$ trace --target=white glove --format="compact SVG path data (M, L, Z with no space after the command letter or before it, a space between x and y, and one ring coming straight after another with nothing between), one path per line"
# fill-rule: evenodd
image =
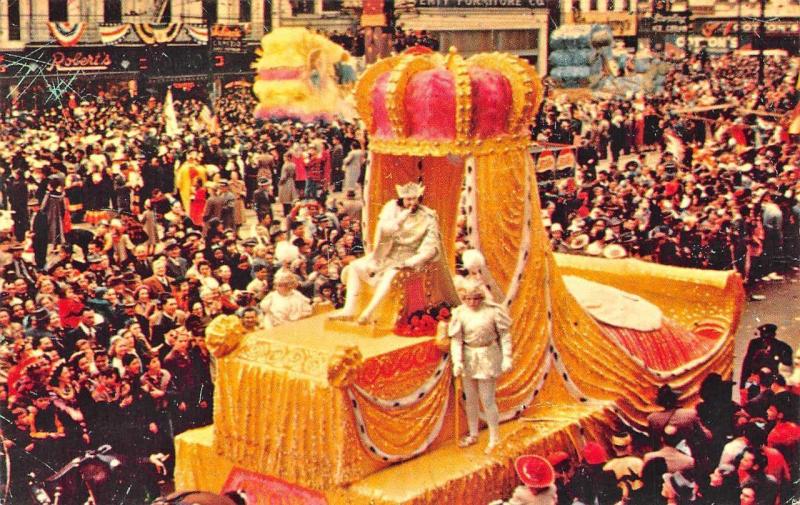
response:
M461 363L457 363L453 365L453 374L456 378L457 377L461 376L463 373L463 366Z
M504 356L502 360L501 366L501 370L504 374L505 373L511 370L512 366L512 360L510 356Z

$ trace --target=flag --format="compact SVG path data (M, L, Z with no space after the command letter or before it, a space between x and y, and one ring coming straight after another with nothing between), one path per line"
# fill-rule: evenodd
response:
M665 152L669 152L672 153L676 160L680 162L684 159L686 147L684 143L673 130L669 129L665 131L664 136L666 140Z
M165 133L170 136L177 135L180 131L174 107L171 87L167 92L164 103L163 110L163 116L165 124Z
M204 105L200 113L199 118L201 123L205 128L208 133L215 134L219 132L219 127L216 116L212 114L208 106Z
M791 113L790 112L789 123L787 130L790 135L800 135L800 103L799 103Z
M738 154L748 149L749 145L745 126L740 124L734 124L729 127L728 132L731 138L735 141L736 145L736 150Z

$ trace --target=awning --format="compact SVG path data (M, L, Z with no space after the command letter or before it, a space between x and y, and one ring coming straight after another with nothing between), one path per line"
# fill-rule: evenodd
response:
M59 73L39 74L17 75L11 75L5 74L0 77L0 82L6 83L10 82L23 85L40 80L48 82L58 82L71 79L80 80L104 81L113 80L122 81L131 80L135 80L139 77L139 73L135 71L100 71L98 72L89 72Z

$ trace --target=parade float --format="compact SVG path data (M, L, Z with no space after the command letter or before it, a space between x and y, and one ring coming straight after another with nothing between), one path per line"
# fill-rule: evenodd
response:
M468 244L485 255L484 276L499 303L507 307L512 319L513 369L497 382L497 398L502 422L500 444L486 455L481 444L463 450L455 443L466 428L447 353L438 336L397 336L396 323L410 301L432 305L452 296L452 280L427 271L414 275L398 275L387 298L368 325L333 320L325 313L269 330L245 334L235 316L219 317L209 327L206 340L216 357L214 424L177 436L176 488L215 491L243 486L263 504L283 496L281 503L404 504L482 504L509 494L516 484L513 460L523 454L564 450L576 455L587 441L606 442L616 429L644 430L659 387L669 383L687 404L696 400L701 380L711 371L731 377L735 331L743 303L743 288L737 274L674 268L628 259L614 260L553 255L541 219L528 127L542 101L542 85L533 68L517 57L493 52L464 58L451 49L450 54L407 53L381 60L366 70L355 89L358 112L370 134L371 163L365 184L364 226L372 234L383 204L395 197L395 187L418 181L425 185L424 203L438 214L446 264L454 265L458 215L464 214Z
M256 74L253 91L259 102L255 116L261 119L289 119L303 121L332 120L338 117L351 118L354 112L347 99L350 84L356 79L350 63L350 56L347 51L324 36L299 27L282 27L274 30L262 38L260 47L256 52L259 59L253 64Z

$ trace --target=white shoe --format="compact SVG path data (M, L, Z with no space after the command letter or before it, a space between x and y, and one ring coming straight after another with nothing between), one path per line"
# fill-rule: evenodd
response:
M466 436L465 436L459 440L458 445L461 448L465 448L473 445L477 443L478 439L478 437L473 435L468 435Z
M499 442L495 442L489 441L484 451L485 454L490 455L497 446Z
M769 275L769 277L773 280L783 280L784 278L784 277L776 272L774 272Z

